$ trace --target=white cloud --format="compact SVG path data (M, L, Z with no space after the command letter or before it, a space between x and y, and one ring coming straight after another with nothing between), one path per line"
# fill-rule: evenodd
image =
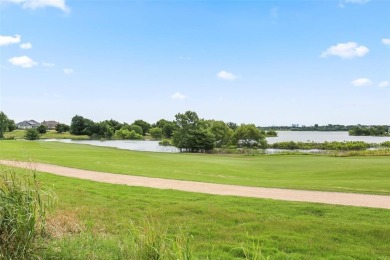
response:
M386 45L390 45L390 39L382 39L382 43Z
M34 61L29 57L25 56L20 56L22 57L14 57L8 60L11 64L24 68L30 68L37 65L38 63Z
M20 42L21 38L21 36L20 35L10 36L6 36L0 35L0 46L4 46L12 44L16 44Z
M340 0L339 5L339 7L343 8L345 7L344 4L358 4L362 5L365 4L371 0Z
M51 7L58 8L65 12L71 11L70 10L66 5L65 0L0 0L2 2L8 2L17 4L21 4L23 8L30 9L36 9L40 8Z
M345 43L340 43L336 45L330 47L325 51L321 53L320 57L325 58L329 56L337 56L343 58L347 58L362 57L366 55L369 51L369 49L365 46L358 46L358 44L354 42L349 42Z
M21 47L19 48L26 49L31 49L32 47L32 45L29 41L28 43L24 43L19 45Z
M42 62L42 64L45 68L46 67L50 68L55 66L55 64L53 63L46 62Z
M173 99L178 100L182 100L187 98L188 97L184 95L179 92L174 93L171 97Z
M371 80L367 78L361 78L351 81L351 83L353 86L360 87L371 86L372 84Z
M63 72L64 72L65 75L69 75L75 72L74 71L74 70L70 68L64 68Z
M218 78L225 80L233 80L237 79L237 76L236 76L232 73L222 70L223 71L220 71L217 75Z
M381 82L377 85L381 88L385 88L390 86L390 82L388 81L383 81Z
M370 1L371 0L344 0L345 3L358 4L364 4Z

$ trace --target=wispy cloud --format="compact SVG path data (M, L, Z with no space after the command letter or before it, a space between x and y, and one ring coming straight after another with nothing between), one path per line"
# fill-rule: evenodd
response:
M53 67L56 65L54 63L46 62L42 62L42 66L49 68Z
M188 97L184 95L179 92L174 93L171 97L172 99L177 100L182 100L187 98Z
M369 50L366 46L360 46L355 42L349 42L345 43L340 43L336 45L330 47L325 51L321 53L320 57L325 58L329 56L337 56L343 58L349 58L362 57L368 54Z
M19 57L14 57L8 60L9 62L15 66L18 66L24 68L30 68L34 66L38 65L38 63L34 61L34 60L27 56L23 56Z
M21 37L20 35L10 36L0 35L0 46L4 46L12 44L16 44L20 42L21 41Z
M65 75L70 75L74 73L74 70L70 68L64 68L63 71Z
M353 86L360 87L370 86L372 85L372 81L370 79L366 78L361 78L351 81L351 83Z
M377 85L381 88L386 88L390 86L390 82L388 81L383 81L381 82Z
M51 7L60 9L65 12L69 12L71 10L67 6L65 2L65 0L1 0L1 3L7 3L5 2L12 3L22 5L23 8L30 9L36 9L40 8Z
M19 45L21 49L31 49L32 47L32 45L29 41L28 43L24 43Z
M390 39L382 39L382 43L386 45L390 45Z
M362 5L367 3L371 0L340 0L340 1L338 6L342 8L346 7L345 6L345 4L357 4Z
M237 75L236 77L233 73L222 70L223 71L221 71L217 73L217 77L224 80L233 80L237 79Z

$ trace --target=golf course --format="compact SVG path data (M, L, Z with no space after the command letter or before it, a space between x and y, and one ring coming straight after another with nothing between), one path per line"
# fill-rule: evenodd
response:
M386 259L390 257L390 210L384 209L333 205L202 194L171 190L166 190L110 184L53 175L37 171L37 177L43 190L49 192L55 199L47 220L50 235L44 238L45 247L39 254L45 259L136 259L149 258L144 249L151 245L162 257L154 259L315 259ZM24 162L41 163L115 174L244 186L386 195L390 195L390 161L388 156L365 156L335 157L324 155L258 155L174 154L130 151L86 145L36 141L5 141L0 141L0 159ZM30 170L1 166L3 171L12 171L22 176L32 174Z

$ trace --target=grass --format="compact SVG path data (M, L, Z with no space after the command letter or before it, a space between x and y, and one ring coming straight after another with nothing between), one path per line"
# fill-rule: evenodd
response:
M142 245L152 244L147 241L156 241L147 237L138 249L134 247L135 232L149 236L161 234L164 238L157 241L173 242L181 239L190 238L189 243L179 241L178 246L191 245L194 259L264 259L268 256L273 259L390 259L390 210L290 202L200 194L174 191L106 184L61 177L42 173L37 173L42 185L51 189L56 193L58 200L57 212L52 215L50 224L59 222L63 232L47 240L43 259L147 259L136 257ZM150 221L145 226L145 219Z
M0 159L7 159L28 161L31 157L34 161L78 168L124 174L176 179L215 183L243 185L251 186L289 188L296 189L319 190L381 194L390 194L390 156L367 156L337 157L321 155L259 155L255 156L237 155L180 154L173 154L129 151L109 148L75 144L67 144L54 142L8 141L0 141Z
M36 180L35 172L32 172L30 176L26 176L22 177L13 170L6 171L2 167L0 170L0 259L32 259L36 257L37 249L37 245L36 241L45 234L45 220L46 212L50 205L48 197L40 188Z
M40 139L64 139L83 140L89 140L90 138L86 135L73 135L68 132L61 133L57 133L57 132L53 130L49 130L44 134L40 135ZM11 132L5 132L3 136L7 139L24 139L25 134L26 130L15 130Z

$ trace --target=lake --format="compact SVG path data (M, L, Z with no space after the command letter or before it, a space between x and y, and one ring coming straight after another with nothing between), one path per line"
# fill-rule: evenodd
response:
M369 143L381 143L386 141L390 141L390 137L353 136L349 136L347 132L326 132L304 131L278 131L278 137L271 137L267 138L268 143L272 144L276 142L292 141L299 142L326 142L337 141L341 142L346 141L363 141ZM108 140L104 141L96 140L81 140L59 139L47 139L43 141L55 141L67 143L84 144L108 147L112 147L120 149L140 151L158 152L175 153L180 151L176 147L168 146L159 146L159 141L129 140ZM269 149L271 154L278 151L274 149Z

